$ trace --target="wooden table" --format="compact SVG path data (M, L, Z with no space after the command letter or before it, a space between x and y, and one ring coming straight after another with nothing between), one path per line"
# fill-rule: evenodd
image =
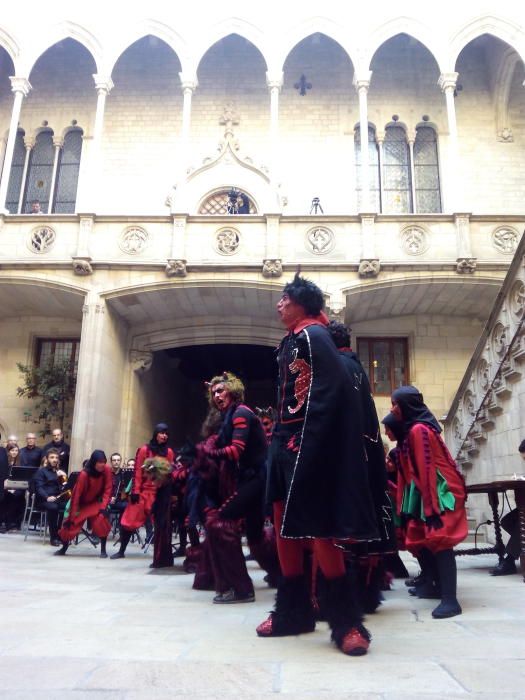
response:
M491 547L486 547L456 550L456 556L481 554L496 553L501 561L505 553L505 546L502 539L500 519L498 510L499 502L498 495L513 490L519 517L520 547L520 562L525 582L525 480L504 479L506 480L496 480L491 482L467 485L467 494L481 494L486 493L492 510L495 532L496 544Z

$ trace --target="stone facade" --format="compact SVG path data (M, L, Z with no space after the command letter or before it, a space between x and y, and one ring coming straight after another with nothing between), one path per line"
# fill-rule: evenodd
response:
M16 396L16 362L33 360L35 337L81 337L79 377L72 432L75 463L95 446L129 453L148 436L154 419L187 411L186 397L194 391L163 350L200 344L233 343L273 346L282 334L273 311L282 284L298 266L324 289L329 311L353 326L353 337L407 337L410 381L420 386L435 413L446 413L525 227L521 185L525 143L525 34L521 9L510 2L503 16L473 14L461 5L452 18L440 14L430 27L423 8L401 18L381 2L357 17L340 3L329 2L323 7L279 8L279 23L269 14L245 7L240 17L222 18L216 5L199 1L174 22L162 3L152 2L149 21L129 13L112 17L113 9L86 18L82 11L57 1L53 17L36 9L32 23L16 6L3 11L0 27L0 209L6 202L17 128L24 130L24 180L39 133L53 131L52 184L56 184L64 159L63 140L72 129L83 130L75 214L0 214L0 304L2 308L0 370L7 379L0 389L0 425L8 432L23 432L23 404ZM403 147L414 157L417 128L431 126L437 138L440 211L379 211L372 196L375 157L364 142L356 148L356 129L369 125L381 159L383 195L389 189L386 129L399 125L406 139ZM204 203L233 186L248 195L254 212L235 216L201 213ZM411 168L412 196L425 164L421 159ZM388 410L388 396L377 397L381 412ZM169 402L159 390L169 386Z

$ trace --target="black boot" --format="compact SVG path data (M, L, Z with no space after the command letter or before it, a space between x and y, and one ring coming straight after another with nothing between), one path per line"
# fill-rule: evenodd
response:
M302 575L294 577L282 577L277 590L275 608L268 618L256 628L259 637L270 637L296 635L315 631L315 619L310 590L306 577Z
M129 542L133 533L127 530L121 529L120 538L120 546L119 550L114 554L110 556L110 559L115 559L124 558L126 549Z
M353 656L359 656L367 653L371 637L362 623L362 616L358 601L355 580L352 574L348 573L343 576L333 579L326 579L326 610L327 620L332 631L331 638L343 653Z
M501 560L495 568L490 571L490 575L495 576L500 576L509 575L517 573L516 565L512 556L506 555L504 559Z
M417 583L413 588L409 588L409 594L420 598L429 599L441 599L441 594L438 567L435 555L427 549L423 548L420 553L418 560L422 568L421 576L423 581Z
M105 538L100 538L100 542L101 548L100 557L103 558L107 558L106 546L107 538L103 537Z
M456 598L457 578L457 572L455 556L452 549L437 552L435 556L438 568L442 594L442 599L440 604L432 611L432 616L437 619L447 618L461 614L462 610Z
M56 556L64 556L66 553L70 543L68 542L64 542L66 543L62 543L62 547L54 552L55 557Z

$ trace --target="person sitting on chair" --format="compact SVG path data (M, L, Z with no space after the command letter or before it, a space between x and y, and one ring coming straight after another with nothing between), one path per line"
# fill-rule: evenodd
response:
M489 572L493 576L501 576L515 574L517 571L515 560L519 559L521 550L520 543L520 526L518 509L514 508L501 519L501 525L506 532L510 535L510 537L505 548L505 557L499 561L498 565ZM525 460L525 439L520 444L518 450L522 459Z
M72 492L69 512L58 534L62 544L62 548L56 551L54 555L65 555L71 541L82 531L84 524L87 520L88 526L94 535L100 538L101 550L100 557L106 558L106 540L111 528L107 513L107 509L111 495L112 482L111 469L106 463L106 454L101 450L94 450L85 467L79 474Z
M36 497L36 507L47 510L47 519L50 532L50 544L56 547L61 545L61 541L58 537L59 519L63 512L65 507L65 501L59 499L64 489L63 481L67 478L66 472L60 469L60 460L58 450L50 447L42 461L42 465L33 478L33 486Z

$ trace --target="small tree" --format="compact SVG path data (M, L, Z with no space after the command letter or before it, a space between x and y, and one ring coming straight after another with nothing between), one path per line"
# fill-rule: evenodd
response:
M34 418L32 412L24 412L27 418L39 423L45 423L41 432L42 437L51 432L51 423L57 423L63 429L65 419L69 414L69 404L75 397L76 377L70 360L50 358L47 362L40 366L16 363L25 383L17 388L17 396L35 401L34 408L38 415Z

